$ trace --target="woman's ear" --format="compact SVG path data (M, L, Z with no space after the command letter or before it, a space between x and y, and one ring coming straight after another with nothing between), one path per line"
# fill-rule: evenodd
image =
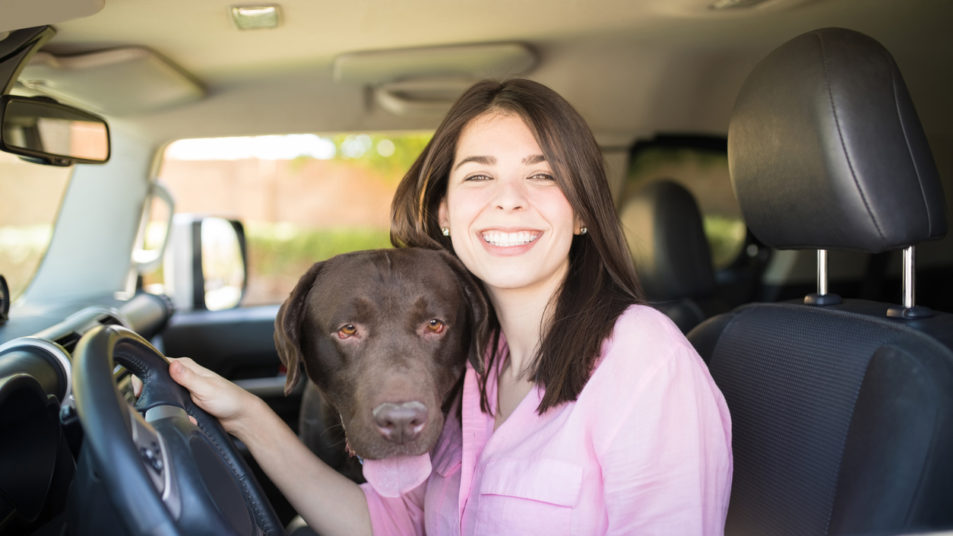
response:
M573 234L578 235L585 234L587 229L586 225L578 215L574 215Z
M447 205L447 199L445 195L441 200L438 207L438 223L441 229L445 228L449 228L449 217Z

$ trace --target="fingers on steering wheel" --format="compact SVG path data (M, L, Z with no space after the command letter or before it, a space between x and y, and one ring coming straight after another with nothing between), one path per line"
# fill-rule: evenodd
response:
M197 365L189 358L177 358L175 359L170 359L169 370L170 376L177 382L193 392L201 387L196 380L202 375L198 374Z
M141 380L140 380L138 376L132 375L130 380L133 391L134 396L137 398L142 394L143 384Z
M189 392L192 399L198 406L203 407L202 400L209 398L211 392L214 392L210 384L209 379L214 379L217 375L194 362L191 358L174 358L170 359L169 372L174 381L185 387ZM189 418L193 425L197 425L196 419L190 415Z

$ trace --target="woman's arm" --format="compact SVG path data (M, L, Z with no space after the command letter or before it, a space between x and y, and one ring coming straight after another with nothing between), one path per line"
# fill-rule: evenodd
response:
M173 379L188 389L194 402L206 411L219 419L226 431L234 435L246 445L260 466L309 525L322 535L371 535L370 517L365 496L360 487L325 464L302 443L293 432L262 400L188 358L171 359L170 372Z
M714 398L693 382L674 364L649 372L638 388L639 405L625 415L617 434L611 437L599 460L604 469L604 488L609 516L609 534L676 534L715 535L722 533L730 485L731 466L730 443Z
M603 482L609 521L609 534L680 534L713 535L722 533L730 490L732 463L730 444L730 418L723 398L698 355L673 324L659 314L642 309L620 321L603 363L594 375L602 406L613 410L596 416L599 430L596 449L603 472Z

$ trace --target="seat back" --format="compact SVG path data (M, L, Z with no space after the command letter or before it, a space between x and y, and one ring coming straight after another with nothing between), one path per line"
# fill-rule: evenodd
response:
M642 285L649 303L670 317L684 333L712 314L709 304L715 289L715 278L710 247L703 228L702 217L694 196L682 185L671 179L661 179L645 185L622 202L620 216Z
M819 249L818 292L799 302L750 304L702 323L689 334L723 392L732 415L735 472L725 534L891 534L953 527L953 315L917 307L912 297L913 245L945 235L946 227L943 198L934 162L900 74L890 54L873 39L853 31L832 28L810 32L785 43L757 65L739 94L729 128L729 164L733 186L749 228L764 244L777 249ZM900 248L909 253L910 275L903 305L843 299L826 291L826 250L838 248L877 253Z

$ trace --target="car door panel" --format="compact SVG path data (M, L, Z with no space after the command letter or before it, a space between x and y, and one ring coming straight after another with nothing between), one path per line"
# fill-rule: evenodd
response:
M285 374L273 342L274 321L279 305L247 307L219 311L200 311L180 312L175 314L162 334L161 343L164 353L171 357L190 357L202 365L245 388L263 399L289 424L296 427L300 401L300 391L284 394Z

